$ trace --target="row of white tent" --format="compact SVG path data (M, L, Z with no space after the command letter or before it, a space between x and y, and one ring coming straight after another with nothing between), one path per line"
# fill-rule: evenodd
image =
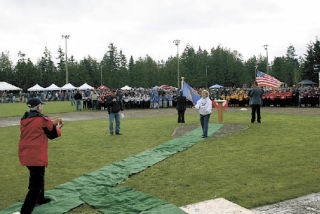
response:
M72 83L68 83L61 87L56 86L58 85L52 84L45 88L44 88L37 84L32 87L28 89L26 90L30 92L45 91L52 91L69 90L92 90L95 88L85 83L79 87L76 87L71 84Z
M35 85L30 88L29 88L26 90L30 92L45 91L51 91L70 90L92 90L95 88L85 83L79 87L76 87L71 84L72 83L68 83L61 87L59 87L54 84L52 84L46 88L42 87L38 84ZM0 91L21 91L22 89L11 84L6 82L0 82ZM127 85L121 88L123 90L129 90L133 89L129 86Z

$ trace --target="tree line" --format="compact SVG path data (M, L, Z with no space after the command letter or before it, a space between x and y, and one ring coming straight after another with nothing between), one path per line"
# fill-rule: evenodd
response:
M141 57L134 59L131 55L128 59L120 48L120 50L112 43L110 43L101 61L93 58L89 55L77 62L72 55L68 60L68 64L69 82L75 86L79 86L85 82L95 87L101 86L101 72L102 74L102 84L112 88L119 88L125 85L129 85L132 87L151 87L164 84L177 86L177 66L178 60L177 56L170 57L166 60L156 61L149 56ZM196 88L205 87L217 83L226 86L242 87L244 84L251 85L255 78L255 67L257 64L259 70L266 73L267 67L267 59L263 56L253 56L247 60L243 60L242 55L238 52L219 46L213 48L209 51L187 45L183 51L179 58L180 73L190 85ZM15 85L24 89L31 87L37 83L44 87L48 86L52 83L62 87L66 82L66 65L64 51L59 47L57 54L57 63L54 63L52 53L45 47L42 57L35 63L30 60L22 51L18 53L18 61L14 65L9 56L9 52L1 52L0 61L0 81L5 81ZM304 79L308 79L318 83L318 74L314 72L313 66L320 63L320 42L317 38L315 42L310 42L307 46L307 52L302 56L297 57L295 49L291 44L288 48L285 56L275 57L269 66L270 75L291 86Z

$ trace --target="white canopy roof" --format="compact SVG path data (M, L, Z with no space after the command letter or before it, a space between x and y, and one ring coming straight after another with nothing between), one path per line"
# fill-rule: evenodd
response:
M32 87L26 90L29 91L43 91L46 89L42 87L41 86L37 84Z
M79 87L77 88L80 90L92 90L95 88L91 86L86 83L85 83Z
M0 91L11 91L22 90L22 89L15 86L6 82L0 82Z
M132 88L127 85L123 87L122 86L121 90L131 90Z
M52 84L48 87L44 89L47 91L56 91L61 90L61 88L54 84Z
M66 84L60 88L62 89L60 90L73 90L78 89L70 83L68 83Z

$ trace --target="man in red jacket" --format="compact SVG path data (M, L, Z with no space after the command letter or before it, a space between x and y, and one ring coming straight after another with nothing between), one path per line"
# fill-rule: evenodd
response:
M44 198L44 182L45 168L48 164L47 150L48 144L48 138L51 139L61 136L60 128L62 127L62 119L53 121L48 117L42 115L42 103L40 99L36 98L32 98L27 102L30 111L25 113L21 119L20 130L21 132L19 144L19 159L21 164L27 167L30 173L28 192L21 210L21 214L30 214L36 205L44 204L50 202L50 199Z

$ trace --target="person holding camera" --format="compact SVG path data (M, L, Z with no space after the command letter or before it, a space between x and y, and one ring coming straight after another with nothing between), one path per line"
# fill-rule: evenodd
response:
M49 203L50 199L44 197L44 183L45 169L48 165L48 158L47 154L48 142L48 138L53 139L62 135L60 130L63 125L62 118L56 118L52 120L48 117L42 114L42 104L45 104L38 98L31 98L27 104L30 110L31 111L25 113L21 119L20 128L21 133L20 135L19 148L18 150L20 163L28 168L30 174L28 192L21 210L21 214L30 214L36 205L39 205Z

